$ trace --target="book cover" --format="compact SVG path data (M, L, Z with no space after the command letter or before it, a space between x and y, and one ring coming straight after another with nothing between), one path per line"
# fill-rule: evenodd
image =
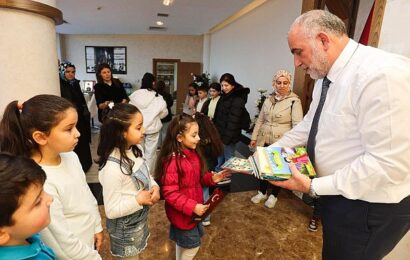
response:
M285 180L291 178L291 171L289 167L289 163L291 162L295 163L295 165L300 172L310 177L314 177L316 174L314 169L304 147L295 148L277 147L257 147L255 154L250 157L251 164L253 165L254 173L256 172L255 176L260 179L271 180Z
M210 205L208 209L206 211L202 216L199 216L194 213L192 217L192 221L195 222L202 222L214 209L220 202L223 198L224 198L225 194L221 189L217 188L216 188L210 196L208 200L203 204L206 205Z
M253 170L252 166L249 160L244 158L232 157L224 163L221 167L223 169L229 169L235 172L238 172L246 174L252 174Z

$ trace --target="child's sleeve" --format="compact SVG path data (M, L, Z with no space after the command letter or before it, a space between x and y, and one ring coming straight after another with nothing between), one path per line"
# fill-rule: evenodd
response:
M70 228L66 220L63 211L63 207L58 192L53 186L49 185L46 191L48 193L53 197L53 202L50 207L50 213L51 221L48 227L41 231L41 236L45 243L53 249L58 259L75 259L82 260L80 259L88 260L101 259L101 258L98 252L89 246L80 241L78 237L70 231Z
M179 185L179 177L175 160L172 160L170 164L166 166L166 168L162 183L162 191L166 202L177 210L186 215L192 216L194 210L197 203L195 200L191 199L185 195L180 192Z
M138 204L136 197L138 193L136 194L132 192L128 193L124 191L123 182L124 182L123 178L129 178L129 176L124 175L120 170L117 163L108 162L101 171L99 177L100 182L103 187L103 196L105 212L108 218L113 219L129 215L143 208L143 206Z
M212 173L208 171L209 172L207 172L202 176L201 181L201 185L204 186L213 186L217 184L212 180L212 175L213 175Z

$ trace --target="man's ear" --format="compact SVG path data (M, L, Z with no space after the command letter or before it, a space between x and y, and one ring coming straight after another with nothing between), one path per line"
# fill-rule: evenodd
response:
M32 133L32 137L34 141L40 145L46 145L48 141L47 136L46 134L42 132L37 130Z
M10 239L10 235L4 228L0 228L0 246L6 245Z
M322 45L324 50L327 51L329 48L330 39L328 34L324 32L319 32L317 35L318 40L321 42L321 46Z

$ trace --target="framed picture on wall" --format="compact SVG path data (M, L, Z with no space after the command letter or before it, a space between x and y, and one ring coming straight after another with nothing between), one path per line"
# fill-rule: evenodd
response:
M105 63L109 64L112 70L113 74L127 74L126 50L125 46L112 47L94 46L85 46L86 71L88 73L95 73L99 64Z

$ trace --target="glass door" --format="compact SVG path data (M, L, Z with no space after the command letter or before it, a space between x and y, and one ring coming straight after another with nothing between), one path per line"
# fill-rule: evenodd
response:
M153 59L153 71L157 81L164 81L166 88L166 89L172 96L174 100L174 104L171 109L172 113L176 115L176 110L177 76L177 65L179 61L180 60L174 59Z

